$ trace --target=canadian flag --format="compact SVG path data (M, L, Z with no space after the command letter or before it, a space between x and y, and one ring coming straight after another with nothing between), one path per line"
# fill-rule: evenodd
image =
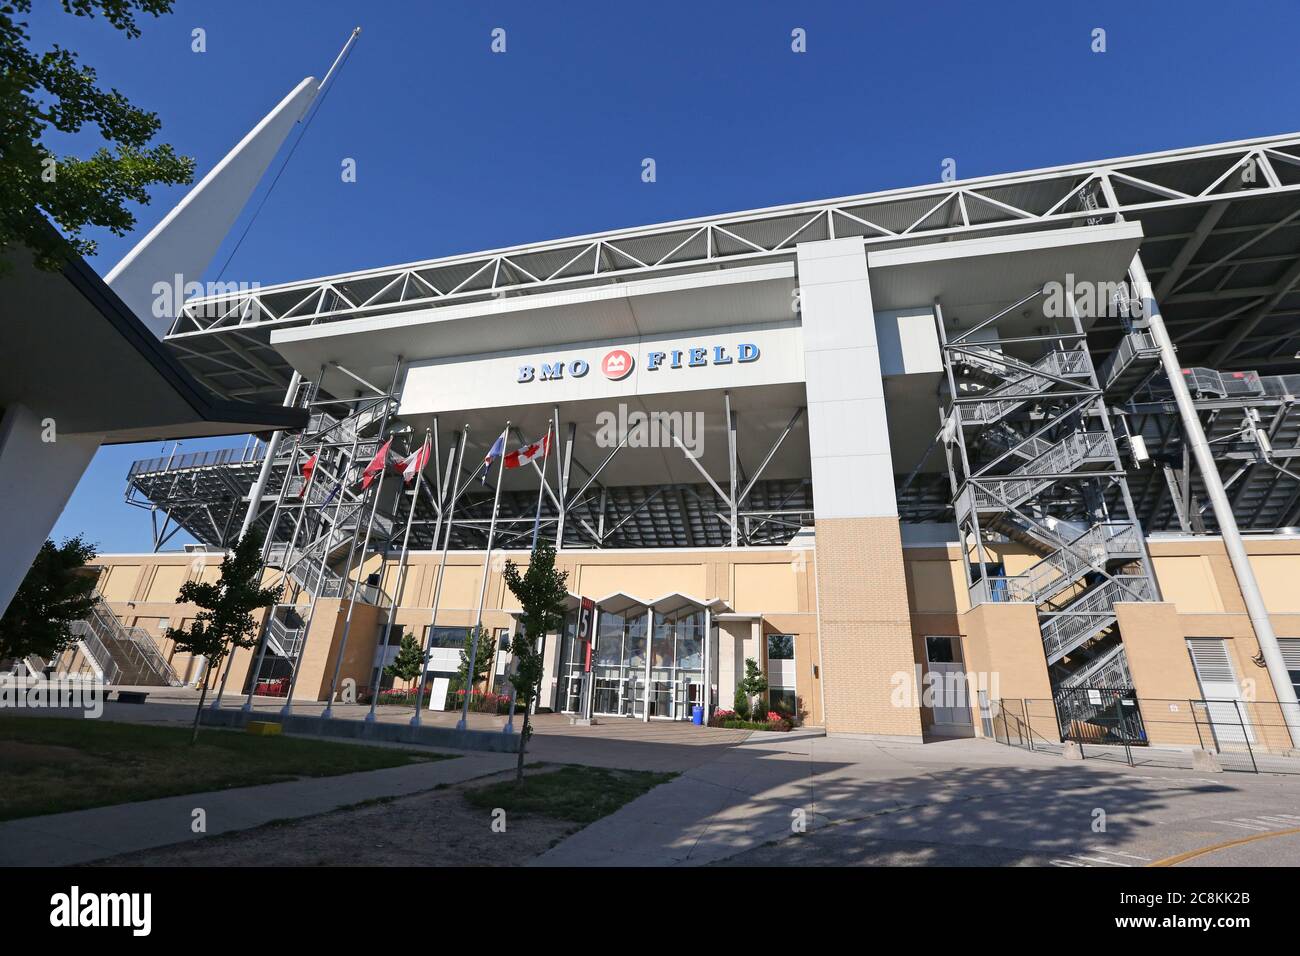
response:
M517 468L527 464L539 458L545 458L549 453L551 435L549 429L547 434L543 439L521 447L515 451L507 453L503 460L505 468Z
M393 467L402 473L404 482L408 484L418 476L429 461L431 449L430 433L426 433L425 439L421 447L415 452L395 462Z
M379 449L374 457L363 472L361 482L362 490L367 489L377 475L383 471L388 457L392 439L390 437Z
M311 479L312 474L316 466L318 459L318 453L313 453L302 465L302 472L303 486L299 493L299 498L306 494L306 488Z

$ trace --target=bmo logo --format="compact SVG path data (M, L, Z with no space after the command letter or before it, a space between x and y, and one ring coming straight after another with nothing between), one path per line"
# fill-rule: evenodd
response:
M733 344L702 345L645 352L644 372L663 374L672 370L687 370L715 366L747 365L758 361L761 355L758 345L752 342L741 342ZM592 368L582 356L566 360L558 360L518 366L517 383L525 383L584 378ZM637 362L632 352L623 348L614 348L604 354L598 363L601 373L612 382L624 381L634 370Z
M634 358L626 349L614 349L606 354L601 362L601 372L612 381L619 381L625 378L632 372L634 365Z

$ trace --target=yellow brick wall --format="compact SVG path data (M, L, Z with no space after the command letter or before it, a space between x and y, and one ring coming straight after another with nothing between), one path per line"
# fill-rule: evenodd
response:
M826 701L826 725L828 732L920 739L922 731L919 708L895 706L893 700L896 674L912 680L916 664L898 519L882 517L823 519L817 525L816 570L819 620Z

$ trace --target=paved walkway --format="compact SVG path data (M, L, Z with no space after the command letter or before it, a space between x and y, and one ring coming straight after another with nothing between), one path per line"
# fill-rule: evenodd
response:
M531 866L696 865L730 860L763 864L838 865L900 863L985 865L1136 866L1236 836L1300 826L1300 781L1295 778L1118 767L1098 761L1067 762L1046 754L1033 754L978 740L956 740L920 745L875 743L837 738L757 734L570 837L535 860ZM793 823L805 819L808 832L797 835ZM1279 853L1280 843L1259 852ZM1093 829L1104 818L1105 831Z
M195 840L205 837L259 826L275 821L316 815L375 798L407 795L513 768L515 755L475 753L449 759L344 775L193 794L22 819L0 823L0 866L58 866L84 863L120 854ZM195 834L191 828L195 808L206 811L206 833Z

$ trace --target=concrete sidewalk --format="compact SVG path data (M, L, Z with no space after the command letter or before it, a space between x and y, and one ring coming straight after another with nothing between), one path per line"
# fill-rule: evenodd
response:
M876 850L895 841L972 865L1059 865L1059 860L1096 858L1099 845L1118 850L1122 865L1138 865L1242 832L1240 825L1263 831L1269 825L1240 823L1246 814L1272 815L1282 822L1300 810L1300 781L1288 778L1120 768L1097 761L1076 763L971 739L917 745L876 743L849 739L757 734L576 833L530 863L543 866L656 866L708 864L759 853L755 861L772 864L833 865L870 863ZM1106 831L1093 830L1099 808L1106 813ZM803 819L807 833L800 835L794 824Z
M260 826L273 821L312 816L372 799L407 795L507 770L515 766L516 755L473 753L448 759L372 771L186 795L22 819L0 823L0 866L57 866L79 864L134 851L149 849ZM192 833L193 811L201 808L206 814L206 833Z

